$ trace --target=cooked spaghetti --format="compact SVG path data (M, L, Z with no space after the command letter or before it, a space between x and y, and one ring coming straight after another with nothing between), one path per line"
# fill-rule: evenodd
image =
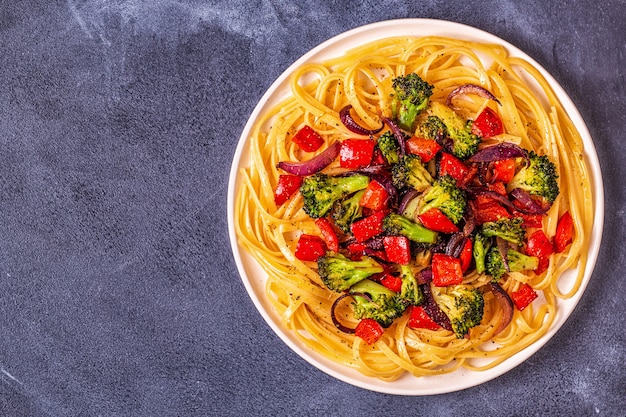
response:
M477 371L491 368L533 343L548 331L557 313L558 300L577 294L583 278L594 210L588 168L585 162L581 137L541 73L524 60L509 56L505 47L441 37L394 37L369 43L349 51L345 55L320 63L303 65L292 73L291 94L258 119L248 139L250 165L240 171L241 184L235 202L235 229L239 241L267 273L266 293L286 328L294 332L303 343L329 359L385 381L393 381L407 372L417 377L451 372L461 367ZM374 130L381 127L383 116L391 118L394 112L392 83L395 78L414 72L433 86L430 101L444 103L452 90L463 85L477 85L492 93L499 103L474 93L455 97L454 110L470 122L487 107L491 107L502 121L505 132L481 141L480 148L506 142L549 158L555 166L560 192L541 221L541 229L551 240L557 232L557 223L564 213L569 213L573 221L573 240L563 251L549 255L547 265L542 272L508 272L498 281L502 289L510 295L528 283L540 296L523 310L515 309L507 328L496 333L505 313L492 291L486 290L493 277L470 269L463 277L463 284L480 289L484 295L484 311L480 324L472 327L467 337L458 337L451 331L440 327L434 330L410 327L408 311L392 322L378 340L370 345L354 334L340 330L333 321L335 314L346 327L356 327L358 320L353 317L351 303L343 302L333 312L333 304L341 294L327 288L319 276L317 262L299 260L294 254L299 235L320 235L314 220L304 212L302 195L297 192L281 205L275 203L274 194L281 172L277 165L282 161L304 161L322 152L332 143L350 138L369 138L352 132L340 121L340 110L350 105L355 119L365 128ZM291 139L305 125L312 127L325 141L315 153L303 152ZM565 271L575 267L578 273L566 289L559 279ZM335 160L323 169L323 174L336 175L346 171ZM426 264L431 254L424 250L411 260L413 265Z

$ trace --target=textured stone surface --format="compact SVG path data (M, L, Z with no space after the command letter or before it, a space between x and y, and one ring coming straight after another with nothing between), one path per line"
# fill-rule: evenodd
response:
M243 1L217 2L67 0L4 2L0 9L0 397L1 416L111 416L482 415L624 415L626 386L624 253L625 100L626 11L622 0L583 1L504 0L469 1L303 2ZM472 25L499 36L526 51L555 76L578 106L595 141L605 181L606 215L603 243L594 275L578 307L557 335L527 362L491 382L453 394L413 398L371 393L331 378L295 355L265 324L241 284L229 247L226 218L226 195L231 158L246 119L265 90L298 57L321 42L348 29L381 20L409 17L441 18Z

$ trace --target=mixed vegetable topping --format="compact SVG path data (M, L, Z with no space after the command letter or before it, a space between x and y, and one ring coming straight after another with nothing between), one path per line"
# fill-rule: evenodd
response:
M469 337L470 329L482 322L485 303L484 293L490 290L504 314L496 333L506 328L512 319L514 308L523 311L539 294L527 283L508 294L498 282L510 272L532 271L541 275L548 267L551 254L564 250L572 241L575 227L567 211L558 222L556 235L548 238L542 228L542 220L559 194L556 167L547 157L500 140L484 141L504 133L503 124L495 109L487 105L473 120L464 120L451 105L452 98L459 94L476 94L499 106L499 101L488 91L478 85L465 85L455 89L444 104L431 99L433 87L414 73L393 79L392 117L381 117L384 125L374 130L363 128L351 115L351 105L340 111L341 122L351 131L368 138L352 138L330 143L325 150L306 161L280 162L277 167L283 171L274 190L276 205L287 203L297 192L302 195L304 212L314 220L320 234L300 234L294 256L303 261L316 262L319 276L327 288L340 294L332 308L333 322L342 331L354 333L368 343L374 343L394 321L405 313L409 315L408 326L415 329L447 329L460 338ZM323 146L324 140L311 126L305 126L290 139L305 152L315 152ZM334 312L343 299L351 299L354 318L360 321L355 330L344 326ZM464 278L474 272L488 275L487 284L477 287ZM337 159L342 173L333 175L321 171Z

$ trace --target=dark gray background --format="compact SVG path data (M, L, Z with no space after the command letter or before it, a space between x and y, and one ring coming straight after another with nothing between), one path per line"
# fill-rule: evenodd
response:
M0 416L209 416L387 415L626 415L624 238L625 88L626 8L622 0L581 1L511 0L343 2L231 1L227 2L114 0L2 1L0 12ZM456 393L429 397L400 397L365 391L329 377L295 355L265 324L245 291L234 265L227 234L226 195L230 163L242 128L261 95L294 60L319 43L346 30L375 21L410 17L440 18L472 25L501 37L529 53L561 83L580 110L596 143L606 191L606 221L599 261L585 295L566 324L545 347L516 369L486 384Z

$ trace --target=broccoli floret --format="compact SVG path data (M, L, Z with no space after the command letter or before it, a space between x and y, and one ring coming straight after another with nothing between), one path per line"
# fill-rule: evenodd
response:
M450 152L459 159L466 159L473 155L477 151L481 138L471 132L471 121L466 121L462 118L450 108L444 104L437 102L431 102L429 110L431 117L435 117L439 118L446 129L446 137L451 141Z
M482 224L481 233L487 237L499 237L509 242L519 245L523 243L525 236L525 230L523 226L523 219L520 217L516 217L512 218L502 218L492 222L486 222Z
M400 265L400 277L402 281L401 289L399 297L405 305L420 305L423 301L424 296L415 276L410 266L406 265Z
M527 270L535 270L538 266L538 258L533 256L529 256L512 249L508 249L507 254L507 261L510 272L519 272ZM507 272L503 259L497 247L492 247L487 253L485 264L486 264L485 269L488 275L492 276L492 280L497 281Z
M380 323L383 327L387 327L392 324L393 320L401 316L407 306L398 299L395 292L380 284L369 279L365 279L352 286L349 291L353 296L354 317L358 319L367 318L373 319Z
M484 236L481 232L475 234L473 245L473 256L475 263L475 268L478 273L482 274L485 270L485 260L488 252L492 245L491 238Z
M339 253L329 251L320 257L317 262L318 266L318 273L325 285L330 289L337 292L345 291L358 282L373 275L384 271L383 267L376 261L372 258L367 256L362 256L360 260L353 260Z
M396 188L401 188L410 187L418 191L423 191L431 185L435 181L422 162L420 156L413 154L407 154L402 156L397 164L393 165L391 170L393 183Z
M412 242L433 244L437 241L438 235L437 233L426 228L420 224L416 223L401 215L396 213L389 213L383 220L383 228L384 232L390 235L399 235L407 237Z
M350 224L362 216L362 207L359 203L366 190L360 190L351 196L334 202L331 215L335 223L342 231L346 233L350 232Z
M339 177L330 176L322 173L319 173L305 178L300 188L300 192L303 197L303 209L311 218L319 218L325 216L332 207L335 201L339 200L355 192L366 188L370 181L368 177L364 175L355 175Z
M380 136L377 140L377 145L383 156L387 162L392 165L399 162L399 153L400 147L396 139L391 131L387 131Z
M416 134L417 135L424 138L434 140L439 142L443 140L447 135L447 129L444 123L439 117L435 116L428 116L426 120L422 124L417 127Z
M400 76L393 79L392 84L394 91L392 104L392 108L399 127L408 131L412 131L417 117L428 105L430 97L433 92L433 86L414 73L411 73L404 76Z
M510 192L517 188L524 190L533 195L541 196L551 203L555 200L559 193L558 178L555 165L549 159L546 155L540 156L530 150L528 157L528 164L521 168L507 185L507 191Z
M471 328L480 324L483 316L484 306L484 300L482 292L477 289L470 286L461 284L444 287L438 287L432 286L432 294L435 301L440 308L450 320L453 331L458 339L466 336Z
M433 208L438 208L444 214L454 223L456 224L463 218L467 204L464 192L456 186L456 180L448 175L444 175L436 180L430 188L426 190L421 200L421 205L419 211L420 215Z

